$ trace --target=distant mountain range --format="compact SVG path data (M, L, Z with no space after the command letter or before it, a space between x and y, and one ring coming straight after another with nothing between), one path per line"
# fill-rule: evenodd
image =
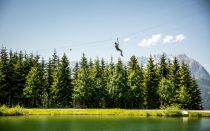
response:
M179 54L181 55L172 56L174 55L166 55L166 58L171 61L173 61L174 57L178 57L177 58L181 65L182 61L183 62L189 65L192 76L194 76L196 79L198 83L201 93L202 101L204 109L210 109L210 76L206 69L200 64L200 63L184 54ZM138 62L144 66L146 66L148 58L149 57L138 57ZM160 60L161 55L155 55L151 56L153 57L155 63L158 63Z

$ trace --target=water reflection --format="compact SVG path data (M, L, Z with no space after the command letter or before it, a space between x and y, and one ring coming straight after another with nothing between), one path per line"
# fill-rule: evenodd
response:
M187 117L172 118L156 117L137 117L115 116L20 116L16 117L0 117L0 131L22 131L26 130L35 131L47 131L45 130L54 131L63 131L61 130L68 131L110 131L125 131L142 130L140 131L149 130L153 130L160 131L164 130L169 131L187 131L187 130L191 131L210 130L210 119L208 118L194 119L190 119Z

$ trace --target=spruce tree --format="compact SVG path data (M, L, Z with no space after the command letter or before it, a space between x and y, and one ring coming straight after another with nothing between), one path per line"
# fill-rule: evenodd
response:
M115 68L113 74L113 75L110 81L109 90L110 95L113 102L113 107L117 107L126 108L127 106L127 100L126 96L128 92L129 89L127 85L127 78L126 69L123 64L121 60L119 59L116 65L115 64Z
M38 67L32 67L30 72L29 73L26 78L26 82L25 87L23 90L23 95L28 101L28 102L26 106L32 107L30 106L37 107L38 107L40 103L39 102L39 101L41 97L41 93L40 95L41 89L41 79L39 73L40 73Z
M60 71L61 69L60 73L61 71L61 77L60 75L61 79L60 86L59 86L60 88L58 94L58 96L60 100L61 105L64 106L71 106L72 104L72 92L73 88L71 76L71 73L69 65L69 61L66 55L64 54L61 60Z
M53 78L52 90L53 94L55 94L53 98L53 101L56 106L61 107L67 107L71 106L72 102L72 85L70 73L69 63L68 59L65 54L64 54L62 58L61 57L61 62L58 67L57 70L54 75L55 75L54 80Z
M47 70L46 68L47 72L46 70L47 74L47 86L46 90L48 94L50 94L50 90L52 83L53 79L52 81L53 77L52 79L52 71L53 73L52 68L52 62L50 58L49 59L47 65Z
M90 75L92 82L92 86L91 90L92 88L91 92L92 96L91 97L93 98L91 98L95 104L93 104L93 107L100 107L102 103L100 102L103 100L104 94L104 89L105 89L104 87L103 72L100 62L101 61L97 58L94 63L92 70L90 71L91 73L90 72L91 77Z
M47 77L46 66L44 58L42 58L41 63L38 64L39 75L41 80L41 84L40 88L41 90L40 95L41 93L40 106L43 107L48 107L48 95L49 97L47 90L48 92L47 81Z
M23 96L22 98L23 90L24 86L25 88L26 76L29 74L25 74L23 73L24 71L24 66L23 57L24 59L22 52L18 53L20 54L17 54L16 62L14 64L14 79L16 90L15 88L14 101L15 99L14 103L15 105L18 104L22 104L23 102Z
M11 79L9 80L10 84L10 92L11 90L10 96L11 94L10 99L10 106L18 104L21 104L22 98L22 89L18 89L22 87L24 88L24 85L21 86L21 82L23 84L25 84L25 82L21 80L25 80L25 75L26 75L24 71L24 68L22 68L22 64L19 63L22 63L22 60L19 59L19 56L17 52L13 53L10 53L10 58L9 62L10 74Z
M95 77L95 72L96 74L97 75L96 71L95 70L95 68L99 68L97 70L99 70L100 66L98 62L98 67L95 66L92 59L90 59L88 63L88 71L87 69L88 75L88 89L87 87L88 91L87 89L89 96L87 102L88 107L89 107L93 108L98 107L99 103L99 100L97 92L98 94L99 92L98 88L100 88L96 85L96 81L95 81L97 76L96 76Z
M53 69L57 70L56 69L59 64L59 57L58 57L56 49L54 49L54 52L52 56L52 60L51 65L52 63L52 69L55 70Z
M22 64L22 69L20 70L16 70L15 73L16 71L15 76L17 76L13 78L16 79L14 80L19 79L19 75L16 74L21 71L21 72L23 76L22 75L23 83L23 87L24 85L23 89L25 88L26 82L26 78L29 73L30 72L32 67L38 67L38 60L39 56L33 57L35 56L31 53L32 54L27 54L25 50L25 54L23 55ZM18 59L18 54L16 53L13 57L14 61L13 59L14 62L13 63L14 66L17 65L18 61L19 57ZM23 98L23 103L25 106L29 106L29 99L27 99L24 95ZM13 85L16 86L16 84ZM22 92L21 96L23 94ZM32 106L31 104L30 106ZM17 81L16 82L17 84Z
M179 99L180 106L185 109L189 109L191 105L190 106L191 102L190 104L192 98L191 97L190 92L191 94L191 78L190 71L188 65L184 64L184 63L183 61L181 66L180 73L180 84Z
M144 102L145 108L150 109L155 109L159 108L160 103L158 93L157 94L158 86L158 81L156 72L154 62L152 57L150 55L149 61L148 59L147 67L144 74L144 94L145 98Z
M128 64L128 86L130 87L129 96L128 95L129 101L129 107L132 108L143 108L143 73L142 69L139 65L137 60L135 56L132 56L130 59L129 63Z
M49 62L50 65L47 66L50 66L51 70L49 70L51 73L50 72L51 76L52 77L48 76L49 83L47 83L51 86L50 87L49 102L50 106L54 107L58 105L56 105L57 101L57 86L59 79L59 73L60 75L59 68L59 63L60 65L59 57L58 57L56 49L55 48L52 56L52 60L50 61ZM60 104L59 106L61 106Z
M178 104L178 95L180 88L180 68L179 63L176 57L175 57L172 64L171 64L169 72L169 79L172 83L175 91L175 95L170 99L173 99L173 102L176 104Z
M101 59L101 63L100 70L101 76L100 80L101 78L100 82L101 86L100 87L100 94L101 94L100 98L99 107L103 107L102 108L106 107L106 98L108 94L106 90L108 75L107 68L105 67L107 67L105 62L103 58Z
M197 83L195 78L193 77L191 81L191 93L190 94L191 98L190 107L191 105L190 109L195 109L193 110L197 109L196 110L202 109L201 95L200 97L201 94Z
M77 80L78 78L79 64L80 63L76 62L74 67L73 70L72 75L73 73L73 80Z
M72 94L73 99L74 107L88 107L90 104L90 100L91 96L90 91L90 81L89 70L87 58L86 59L84 52L83 55L80 61L80 68L78 72L78 79L75 80L73 84L74 84L73 95Z
M165 54L163 54L160 59L159 67L158 68L158 73L159 79L160 81L163 77L166 78L167 78L169 73L168 65L166 61L166 57Z
M9 88L8 74L7 74L9 69L8 68L8 63L9 59L8 58L7 49L4 47L2 47L0 51L0 103L3 104L8 104L9 100L8 101L9 96L8 95L9 91L8 91L10 87Z
M56 107L61 107L61 103L59 103L58 96L57 97L58 93L58 88L60 87L58 87L60 83L60 78L61 72L58 71L60 71L58 66L55 68L54 69L52 75L52 84L50 90L50 103L51 105L49 106Z
M113 81L114 77L113 79L114 71L114 65L112 57L111 60L109 64L108 63L105 69L105 75L107 76L106 79L107 77L106 84L106 91L105 89L106 94L105 99L106 107L110 108L114 107L114 93L113 88L114 84Z
M187 91L186 87L182 85L181 87L180 85L180 88L178 96L179 100L179 104L182 109L189 109L189 104L191 100L190 96Z
M167 79L164 77L163 77L159 83L158 89L158 93L160 97L160 102L161 106L165 107L166 106L171 106L169 105L173 104L173 99L171 99L175 96L175 92L176 93L174 89L175 89L174 86L171 81Z
M202 109L201 97L200 96L200 91L197 84L196 80L192 77L189 68L189 66L183 62L181 66L180 73L180 79L175 79L175 75L174 74L174 79L170 78L175 81L174 82L175 84L173 85L178 86L174 89L177 90L178 90L178 92L177 97L179 101L177 102L180 104L181 108L186 109ZM176 77L179 78L179 74L177 74ZM180 83L177 81L180 80Z
M8 91L8 95L9 103L8 103L10 107L12 107L14 103L13 100L14 102L14 97L16 86L15 87L14 74L14 69L13 64L14 60L13 58L13 54L12 50L10 50L9 55L8 70L7 74L8 78L7 76L8 79L7 79L9 87L10 87Z

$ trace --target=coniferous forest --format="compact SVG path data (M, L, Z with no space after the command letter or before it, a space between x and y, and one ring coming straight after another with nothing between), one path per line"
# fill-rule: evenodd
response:
M152 57L150 57L146 67L139 65L136 57L132 56L126 65L121 59L114 63L112 59L108 62L103 59L96 58L94 60L86 58L85 54L83 54L80 60L75 65L73 69L70 69L69 60L65 53L59 58L55 49L51 58L45 60L38 55L24 53L23 51L17 52L9 51L3 46L0 51L0 104L5 104L11 107L16 105L20 105L24 107L47 108L62 108L66 107L81 108L118 108L141 109L158 109L165 106L178 105L183 109L202 109L200 93L196 80L191 76L189 68L185 63L180 64L176 58L172 61L167 60L164 54L163 54L159 63L155 64Z

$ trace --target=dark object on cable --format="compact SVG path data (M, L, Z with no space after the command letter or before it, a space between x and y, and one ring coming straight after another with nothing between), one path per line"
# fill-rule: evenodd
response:
M117 37L117 42L115 42L115 47L117 51L120 51L121 55L122 56L123 56L122 49L119 48L119 42Z

